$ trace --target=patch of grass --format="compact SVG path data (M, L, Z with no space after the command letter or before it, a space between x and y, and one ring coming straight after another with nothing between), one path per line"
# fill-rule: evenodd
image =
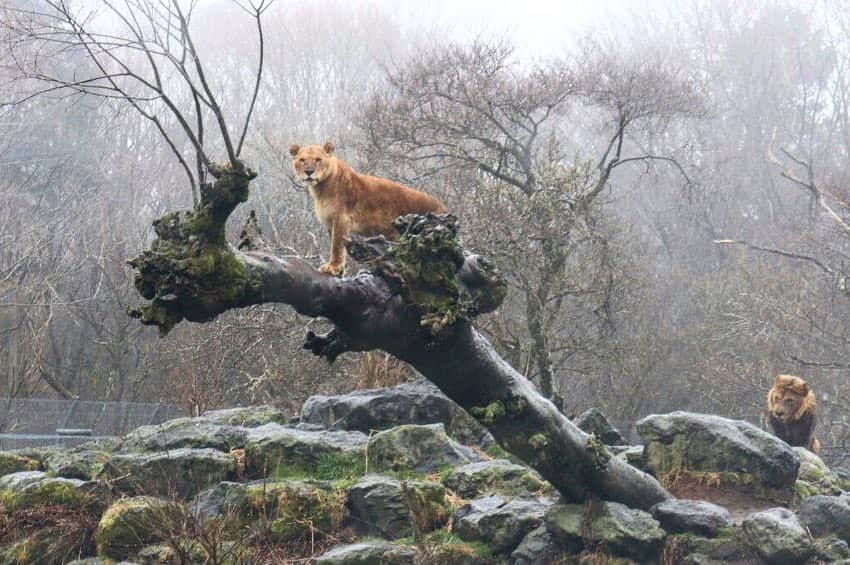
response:
M319 457L315 465L308 467L299 464L295 465L282 464L275 467L269 476L269 480L280 479L296 479L335 480L355 480L366 473L366 461L363 455L346 455L334 453L326 453Z

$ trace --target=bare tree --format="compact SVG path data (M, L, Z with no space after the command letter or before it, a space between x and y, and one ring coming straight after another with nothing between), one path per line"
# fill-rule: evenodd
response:
M374 166L392 167L416 183L433 174L451 172L464 194L454 197L468 213L467 231L475 244L492 250L522 299L523 328L500 330L502 350L521 350L527 338L527 356L516 355L513 362L532 368L544 396L555 396L555 373L561 365L584 348L592 348L586 334L570 336L562 308L577 297L592 297L592 311L602 333L611 322L612 301L619 285L605 226L598 213L602 194L610 188L613 171L629 163L666 162L685 173L673 157L654 153L652 145L640 143L639 134L648 130L660 131L673 118L698 114L702 109L695 81L683 67L676 67L656 57L625 59L593 43L572 60L525 68L513 59L513 48L504 42L478 42L468 47L457 45L426 52L407 65L387 71L390 88L378 93L364 111L361 121L368 140L366 150ZM586 140L573 144L571 121L599 115L604 137L595 158L589 158ZM456 171L469 172L460 183Z
M255 80L246 114L237 130L230 130L221 101L216 94L212 77L202 62L190 29L195 2L137 0L105 1L99 4L104 13L85 10L64 0L44 0L44 10L6 6L0 14L0 26L4 31L3 53L15 71L15 81L24 81L29 92L18 99L4 102L1 107L16 107L38 96L70 93L115 100L129 105L159 131L187 176L194 200L198 202L198 185L205 182L207 169L214 163L209 154L211 147L223 146L230 167L237 168L261 81L264 56L262 15L274 0L233 0L255 22L260 46ZM87 63L84 69L55 65L56 59L70 56L82 58ZM183 147L187 142L195 156L193 169ZM215 138L209 139L208 121L213 121Z

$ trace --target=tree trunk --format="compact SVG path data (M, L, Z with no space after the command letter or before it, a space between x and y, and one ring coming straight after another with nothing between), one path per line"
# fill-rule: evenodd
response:
M130 313L144 323L157 325L163 335L183 319L204 322L229 309L267 302L289 303L302 315L327 317L336 327L326 335L308 334L305 348L332 361L343 352L382 349L411 364L486 426L501 445L539 471L567 499L582 500L593 495L645 509L671 496L655 479L615 457L594 437L582 432L535 390L532 384L500 358L487 340L472 326L471 317L496 309L503 299L507 285L484 257L464 253L457 241L457 225L453 216L404 216L395 223L403 237L395 244L379 238L350 242L349 253L372 271L341 280L322 273L299 257L276 257L265 251L252 213L237 250L224 242L224 223L237 204L247 199L248 184L255 174L241 165L236 169L216 169L217 183L202 187L202 202L191 212L170 214L153 223L158 237L148 250L129 262L138 271L135 282L138 291L151 302Z

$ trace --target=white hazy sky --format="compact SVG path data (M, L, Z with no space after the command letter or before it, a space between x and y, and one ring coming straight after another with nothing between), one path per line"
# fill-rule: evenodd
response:
M427 21L435 21L459 38L494 35L505 36L511 39L526 55L534 57L560 54L564 49L585 35L587 30L605 22L609 17L626 18L633 12L639 12L651 5L659 5L659 0L516 0L510 1L490 0L374 0L392 11L396 11L403 21L414 21L421 18Z

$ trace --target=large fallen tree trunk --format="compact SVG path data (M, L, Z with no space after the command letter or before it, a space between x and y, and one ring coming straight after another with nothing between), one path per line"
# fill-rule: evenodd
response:
M596 438L581 431L535 390L532 384L506 363L469 321L476 315L496 309L504 297L506 285L492 265L481 256L464 253L458 242L456 220L451 216L407 216L396 221L403 237L392 244L382 239L358 240L349 244L349 253L370 269L351 278L336 279L319 271L299 257L276 257L265 250L252 213L237 249L226 243L225 221L238 204L247 200L249 183L255 174L243 166L215 170L216 184L203 186L201 203L191 212L170 213L153 224L158 237L151 248L129 262L137 271L135 286L150 303L130 312L144 323L157 325L163 335L183 319L202 323L229 309L267 302L287 303L304 315L329 319L335 326L327 335L308 334L305 347L332 361L342 352L382 349L411 364L486 426L501 445L539 471L566 499L581 500L594 496L645 509L671 496L655 479L615 457Z

